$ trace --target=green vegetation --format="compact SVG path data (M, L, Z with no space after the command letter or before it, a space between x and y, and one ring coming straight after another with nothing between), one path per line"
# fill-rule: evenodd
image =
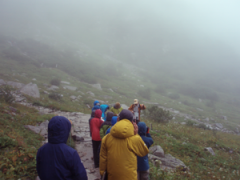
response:
M161 108L156 107L158 106L151 106L147 108L146 113L147 118L148 118L153 121L160 123L161 121L161 123L165 123L169 122L170 119L171 121L172 117L169 112L169 111L164 110Z
M7 85L3 85L1 86L0 87L0 100L5 102L11 104L15 99L12 93L13 88Z

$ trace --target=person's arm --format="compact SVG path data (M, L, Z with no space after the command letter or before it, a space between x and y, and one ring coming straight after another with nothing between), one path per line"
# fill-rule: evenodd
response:
M104 130L104 125L100 130L100 136L102 140L105 135Z
M102 176L107 169L107 154L106 143L106 139L108 135L106 135L102 140L100 154L100 162L99 167L100 175Z
M73 166L71 170L73 177L72 175L73 179L74 180L88 180L87 174L85 169L83 165L77 152L76 150L73 155Z
M140 107L141 110L145 110L146 108L147 107L143 104L141 104Z
M139 135L135 135L129 138L128 139L128 148L132 151L138 156L142 157L148 154L149 152L148 148L147 146Z

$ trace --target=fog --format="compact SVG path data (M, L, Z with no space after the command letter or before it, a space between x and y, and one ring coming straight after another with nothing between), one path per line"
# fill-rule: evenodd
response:
M193 83L204 82L203 86L210 86L216 90L234 92L240 92L240 85L238 79L240 74L238 68L240 64L240 23L238 19L240 16L240 2L236 0L203 0L199 1L185 0L145 1L133 0L129 1L125 0L113 0L89 1L77 0L73 1L55 0L48 1L44 0L30 0L12 1L2 0L0 3L0 34L22 39L27 38L31 38L51 45L56 48L60 48L67 47L77 49L84 47L89 51L98 53L100 55L108 55L121 61L136 65L154 73L158 76L169 76L173 78L177 77Z

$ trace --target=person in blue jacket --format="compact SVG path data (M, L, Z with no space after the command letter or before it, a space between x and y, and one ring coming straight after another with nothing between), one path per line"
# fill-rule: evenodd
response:
M97 100L95 100L93 104L94 105L92 109L92 111L95 111L96 109L100 109L100 102Z
M115 125L117 123L117 119L118 117L117 116L113 116L111 122L111 128L110 126L106 132L106 134L110 133L110 131L113 125Z
M102 111L102 115L101 116L104 121L106 121L106 113L105 115L106 111L110 108L109 107L107 104L104 104L100 105L100 110Z
M148 157L148 153L146 156L142 157L137 156L137 164L138 180L148 180L149 178L149 168ZM149 129L144 122L139 122L138 125L138 133L141 137L143 141L144 141L148 148L153 144L153 140L150 134L149 133Z
M84 167L76 150L70 147L66 143L70 132L71 126L70 121L66 118L62 116L54 116L50 121L48 125L48 143L44 145L38 150L36 159L37 161L37 171L39 176L41 180L87 180L88 178Z

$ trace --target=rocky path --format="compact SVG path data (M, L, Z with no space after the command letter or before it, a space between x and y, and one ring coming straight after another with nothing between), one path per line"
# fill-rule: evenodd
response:
M67 118L72 121L72 125L71 134L75 141L75 149L76 149L87 172L88 178L90 180L100 180L100 177L99 168L94 168L94 163L92 158L93 156L92 145L92 141L90 135L88 122L90 115L88 114L84 114L80 112L74 112L52 111L51 109L42 107L35 106L31 106L33 105L29 103L20 103L22 104L29 107L33 107L37 109L38 110L40 114L53 114L66 117ZM39 133L46 138L45 142L43 142L43 144L47 142L47 132L48 120L46 120L46 121L37 126L29 126L31 125L24 126L27 128L35 132L35 133Z

